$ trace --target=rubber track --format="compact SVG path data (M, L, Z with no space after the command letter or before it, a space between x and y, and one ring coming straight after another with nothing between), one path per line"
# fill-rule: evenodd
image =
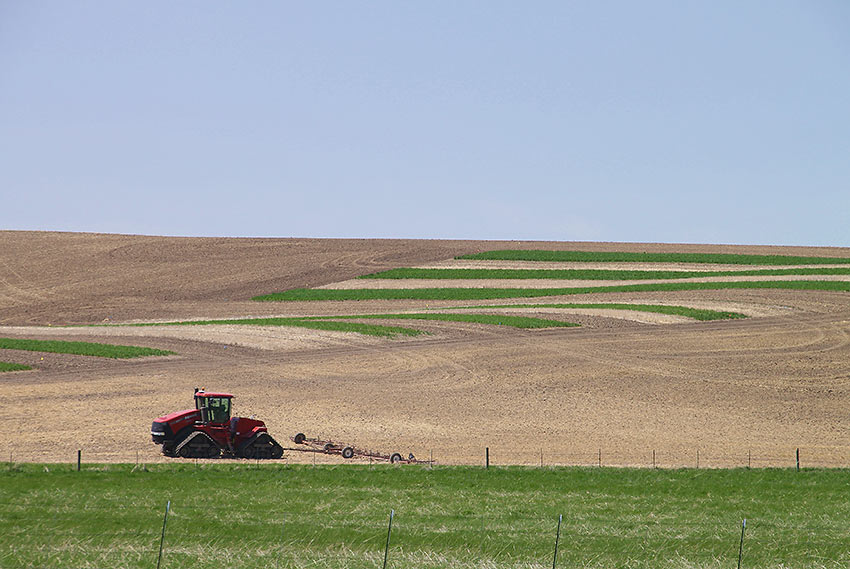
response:
M201 431L194 431L187 436L175 449L175 455L180 457L180 451L194 439L200 436L207 439L212 446L218 448L218 445L205 433ZM209 458L207 457L202 457L190 456L189 458ZM220 447L219 450L220 453Z
M255 442L264 436L267 437L271 444L270 446L276 446L281 448L281 456L283 452L283 449L271 435L266 432L262 432L254 435L244 444L240 447L239 451L239 455L243 457L245 456L245 450L254 445ZM270 459L273 457L253 457L251 458L266 459Z

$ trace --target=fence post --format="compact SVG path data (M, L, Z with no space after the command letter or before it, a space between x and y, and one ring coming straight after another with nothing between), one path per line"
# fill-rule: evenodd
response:
M656 468L656 452L653 448L652 455L652 464L653 468Z
M489 447L485 447L485 468L488 469L489 469Z
M601 449L602 448L598 449L598 465L600 468L602 464L601 459Z
M798 447L796 450L796 469L799 473L800 469L800 450Z
M275 566L278 568L280 567L280 557L282 557L284 541L285 539L286 514L284 513L282 516L281 542L281 546L279 550L279 554L277 558Z
M700 456L699 449L697 449L696 454L696 468L699 469L700 465Z
M750 469L751 469L751 450L748 449L748 464L747 468Z
M383 563L383 569L386 569L388 557L388 550L390 542L390 538L392 526L392 523L394 515L394 510L391 509L391 512L389 520L388 530L385 548L385 553Z
M746 526L746 519L743 519L742 526L739 550L737 569L741 569L741 567L743 548L744 534Z
M560 533L560 529L562 520L562 514L559 516L557 528L555 547L554 552L553 565L553 569L556 569L556 566L558 551Z
M170 509L170 500L168 500L166 508L162 528L161 539L157 564L157 569L160 569L161 562L163 550L164 540L166 529L167 521Z
M77 456L77 471L79 472L81 469L81 449L78 449Z

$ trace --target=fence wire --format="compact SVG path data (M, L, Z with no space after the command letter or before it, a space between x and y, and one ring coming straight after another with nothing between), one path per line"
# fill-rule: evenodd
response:
M796 468L841 468L850 467L850 448L796 448L763 450L691 449L668 450L661 448L627 452L603 448L579 451L544 448L521 451L502 449L498 447L465 448L444 453L438 449L418 450L415 454L419 464L452 465L487 465L488 457L490 466L590 466L656 468ZM108 452L87 448L82 444L77 452L59 454L51 450L40 450L7 448L0 457L8 466L16 463L75 464L79 461L88 464L127 463L131 464L194 463L198 459L184 459L164 457L149 446L116 452ZM338 455L290 451L280 460L261 461L265 464L378 464L386 461L366 458L343 459ZM244 459L222 459L200 462L238 463L252 462Z

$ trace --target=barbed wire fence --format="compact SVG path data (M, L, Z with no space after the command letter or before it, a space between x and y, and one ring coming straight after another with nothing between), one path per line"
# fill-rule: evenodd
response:
M798 549L797 557L807 558L810 536L818 535L820 540L850 540L849 530L827 523L792 524L778 532L775 520L725 518L717 523L686 521L617 525L604 518L570 520L569 514L528 518L483 513L454 515L449 524L428 514L388 508L385 516L353 519L324 512L309 514L280 510L258 512L233 506L199 505L170 501L131 505L137 515L131 528L117 524L92 537L78 532L80 510L58 508L46 515L26 515L26 506L9 502L0 504L5 514L26 516L17 529L28 538L5 535L1 540L0 567L66 568L70 562L80 567L146 567L157 568L241 566L267 569L321 567L372 568L401 567L522 568L566 567L580 563L591 568L604 550L614 547L621 557L619 566L638 566L640 558L666 566L697 567L746 567L747 553L757 549L762 557L780 542ZM115 515L115 507L85 505L83 510L90 515Z
M485 468L513 466L534 467L572 467L657 468L797 468L850 468L850 448L811 448L801 447L765 450L724 450L695 448L691 450L657 450L651 448L631 451L611 450L600 447L594 450L571 451L543 448L520 451L485 446L475 449L452 450L444 459L439 450L420 451L414 456L417 465L432 466L481 466ZM115 463L140 465L169 463L173 464L198 462L198 459L169 458L154 452L148 446L117 452L91 449L81 445L76 451L60 453L50 450L17 449L9 446L0 457L8 466L20 463L69 464L81 468L86 464L104 464ZM203 459L204 463L307 464L323 465L344 464L374 465L385 461L377 458L359 457L344 459L338 455L287 450L282 459L257 461L225 458Z
M30 512L26 503L0 503L0 516L16 516L20 540L13 535L0 538L0 567L65 568L70 561L80 567L218 567L224 564L267 569L321 567L371 568L378 567L538 568L577 565L594 566L591 561L620 537L598 529L612 520L596 519L571 520L569 511L556 518L543 515L533 518L492 513L454 515L449 523L430 514L387 507L386 517L348 520L328 512L311 516L302 512L266 509L262 514L245 507L167 501L158 497L147 504L131 504L108 507L92 504L82 506L90 514L116 517L135 510L133 522L99 531L95 539L77 531L79 510L57 506L47 514ZM712 525L706 534L705 523L676 520L674 528L660 521L632 522L617 529L636 544L621 544L623 559L640 559L646 543L661 549L655 559L685 567L745 567L747 547L767 552L782 542L806 551L810 537L850 544L850 529L837 526L833 520L810 520L777 529L777 520L744 520L728 517ZM820 460L816 449L795 448L782 452L730 452L694 450L688 464L680 450L624 453L598 449L594 452L556 452L544 449L519 453L486 446L477 451L470 450L468 462L483 469L510 466L545 468L556 466L670 468L805 468L848 464L841 449L830 448ZM130 472L166 463L212 467L218 464L242 464L249 468L286 465L288 460L272 461L172 459L152 455L148 446L118 454L81 449L66 458L47 451L20 453L9 450L8 467L12 471L22 463L44 464L45 470L109 470L111 462L135 463ZM299 458L318 459L316 466L353 464L337 456L298 454ZM434 460L405 468L440 468L439 453L433 453ZM839 562L812 566L821 567L841 566Z

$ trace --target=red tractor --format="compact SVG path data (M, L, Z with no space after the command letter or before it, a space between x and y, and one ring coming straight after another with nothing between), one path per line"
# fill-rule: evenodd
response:
M222 456L253 459L280 459L284 450L269 434L263 421L240 417L231 417L231 404L232 394L224 393L210 393L196 388L194 396L196 408L172 413L158 418L152 424L151 433L153 442L162 445L162 453L167 456L189 458L216 458Z

